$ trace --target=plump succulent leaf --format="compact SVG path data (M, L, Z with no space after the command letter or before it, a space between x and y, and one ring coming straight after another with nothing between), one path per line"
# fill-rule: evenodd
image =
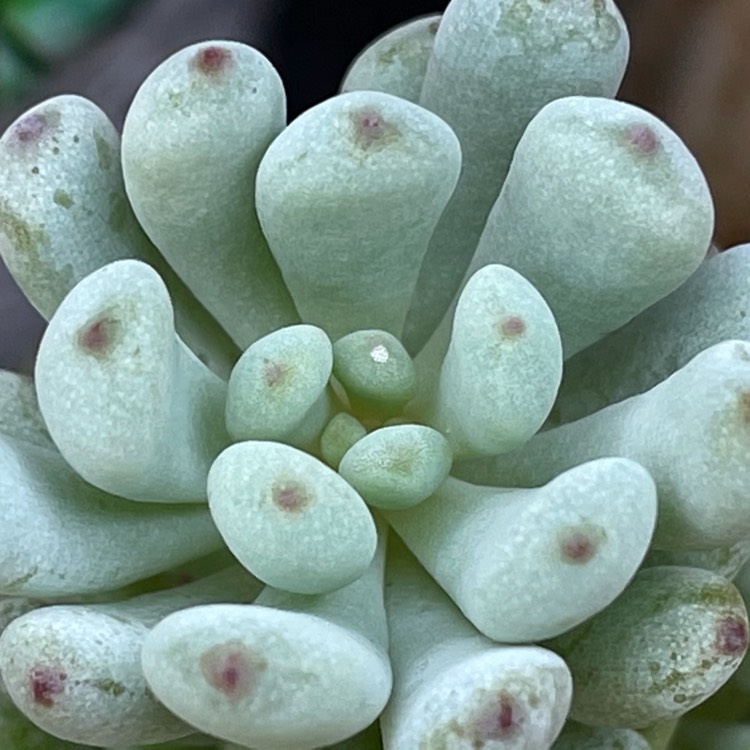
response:
M170 502L203 502L206 496L205 483L211 462L230 441L223 422L227 384L195 357L175 333L173 308L166 288L155 270L140 261L125 260L106 265L79 283L60 305L43 337L36 362L35 378L41 410L54 441L66 460L86 480L108 492L135 500Z
M647 727L655 722L680 716L707 698L729 679L747 650L748 642L747 612L739 592L729 581L711 572L693 568L653 567L639 572L624 593L609 607L591 620L548 644L564 658L573 673L574 697L571 716L578 721L597 726Z
M507 175L512 155L528 123L544 105L558 98L577 94L589 97L614 97L625 70L629 47L628 35L623 19L612 0L582 3L571 0L518 2L514 0L452 0L442 16L428 63L419 103L445 120L455 131L461 143L464 164L459 184L431 239L414 296L403 339L410 351L417 352L440 320L457 289L475 250L488 214Z
M410 509L381 511L428 571L449 594L470 621L488 637L506 643L524 643L556 635L591 617L612 602L623 590L638 567L648 547L656 519L656 492L652 479L641 466L630 460L612 458L589 462L569 470L541 488L521 490L480 487L450 477L430 498Z
M219 41L201 43L182 49L160 64L141 85L129 109L123 131L123 171L127 192L138 220L170 264L242 349L265 334L297 321L296 312L260 229L254 209L255 174L259 162L271 141L283 130L286 118L285 96L279 74L259 51L237 42Z
M750 537L750 506L747 502L750 485L748 403L750 388L750 342L726 341L702 351L677 372L647 392L608 407L575 422L540 433L519 450L497 457L469 461L455 468L455 474L471 481L512 486L534 486L585 460L612 455L626 456L642 464L652 474L659 492L659 515L653 545L658 549L709 549L719 546L729 546Z

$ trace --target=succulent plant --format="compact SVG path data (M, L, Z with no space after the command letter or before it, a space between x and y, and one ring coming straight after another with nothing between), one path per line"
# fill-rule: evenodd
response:
M9 749L84 747L445 750L544 750L548 748L665 748L678 719L717 692L741 665L749 641L744 564L750 556L750 338L747 311L750 245L706 257L713 230L712 198L701 170L679 137L650 113L613 99L627 63L628 33L612 0L452 0L444 15L416 19L377 39L352 65L338 94L287 124L282 80L264 55L237 42L207 41L175 53L138 90L120 137L99 107L77 96L58 96L27 111L0 139L0 255L49 324L38 352L34 379L0 372L0 740ZM680 737L711 730L711 716L688 717ZM727 743L744 741L746 726L719 723ZM748 677L745 663L728 689L742 691Z

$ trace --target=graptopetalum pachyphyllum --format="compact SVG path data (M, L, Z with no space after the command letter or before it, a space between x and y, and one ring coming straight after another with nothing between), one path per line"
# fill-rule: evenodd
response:
M750 530L750 245L707 258L715 214L702 171L678 136L652 114L614 99L628 58L628 32L612 0L453 0L443 15L416 19L385 34L357 57L336 95L287 124L282 80L262 53L234 41L206 41L175 53L148 76L132 103L121 137L98 106L75 95L51 98L21 116L0 139L0 255L30 300L49 321L31 378L0 372L0 745L9 749L83 747L444 750L642 748L744 747L750 710L748 668L738 669L747 648Z

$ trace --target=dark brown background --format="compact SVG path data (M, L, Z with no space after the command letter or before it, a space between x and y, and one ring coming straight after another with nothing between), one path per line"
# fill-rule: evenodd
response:
M374 36L400 21L445 7L440 0L381 0L372 3L343 0L140 0L113 31L80 50L70 59L61 61L28 100L0 113L0 129L4 129L28 104L57 93L80 93L96 101L119 126L122 122L129 102L139 83L167 55L187 44L209 38L229 38L245 41L261 49L279 69L289 92L290 116L334 93L350 59ZM684 139L705 170L717 205L716 241L722 248L750 239L750 4L746 0L620 0L619 5L631 29L632 59L619 97L638 104L664 118ZM29 370L43 325L0 266L0 367Z

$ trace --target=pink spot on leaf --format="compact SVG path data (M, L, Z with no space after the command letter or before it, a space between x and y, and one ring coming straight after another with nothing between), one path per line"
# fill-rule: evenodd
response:
M634 124L627 127L625 131L626 140L634 147L636 151L645 155L652 154L658 147L660 142L657 135L650 126L643 124Z
M606 535L601 527L591 524L582 524L584 525L563 528L559 533L558 538L560 553L564 562L571 564L584 564L590 561L596 554Z
M283 511L293 513L301 510L310 503L311 497L309 492L305 485L299 482L291 480L279 483L274 486L272 492L272 496L274 504Z
M200 667L202 675L210 686L232 699L237 699L250 696L257 686L260 677L267 667L267 660L260 655L252 653L242 642L234 640L214 646L203 653L200 658Z
M42 665L37 665L31 671L29 675L29 681L30 691L33 697L34 702L48 708L54 705L54 697L63 692L65 680L67 679L67 674L59 668Z
M120 326L119 321L113 318L104 317L98 319L84 327L78 334L78 343L80 347L89 353L96 356L104 356L111 350L115 342Z
M42 114L36 113L32 113L19 121L16 125L14 131L16 138L23 143L30 143L39 139L47 126L47 120Z
M232 54L228 49L217 46L209 46L198 51L193 60L193 65L202 73L206 75L216 75L229 69L233 61Z
M748 638L747 625L742 619L735 617L727 617L719 623L717 628L716 645L717 650L723 655L730 656L741 656L746 651L748 644Z
M582 534L576 534L565 540L561 546L563 555L571 561L580 562L590 559L595 551L595 547L590 539Z
M381 137L384 123L380 115L374 112L364 112L359 114L359 126L362 132L366 134L369 138L375 139Z
M354 130L355 140L362 149L366 150L376 147L381 147L392 141L399 135L398 129L386 120L380 112L370 108L364 108L351 113Z
M514 338L522 335L526 329L526 324L522 317L515 315L509 315L500 322L499 326L501 334L505 337Z
M285 370L282 364L266 359L264 361L263 373L266 383L270 388L276 385L284 379Z
M514 726L513 705L504 699L499 704L494 731L501 733L506 732Z
M505 741L515 734L523 720L521 712L510 694L504 691L498 695L496 700L485 707L472 721L471 734L473 738L473 747L482 748L488 741Z

